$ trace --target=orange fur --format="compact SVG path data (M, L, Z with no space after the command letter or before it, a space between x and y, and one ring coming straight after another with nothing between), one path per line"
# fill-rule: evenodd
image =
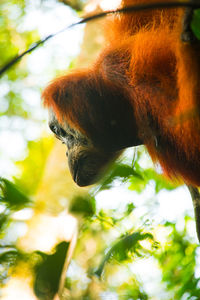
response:
M64 118L87 135L87 131L80 124L75 108L81 111L86 110L90 114L94 113L90 108L89 104L84 103L80 98L84 98L85 90L94 85L96 90L100 93L107 89L111 89L113 94L119 90L126 94L133 108L140 138L146 146L153 160L159 162L168 176L182 178L185 182L196 186L200 186L200 140L199 89L200 85L199 66L199 47L183 43L180 39L184 9L168 9L125 14L112 17L107 23L107 39L106 46L98 60L90 70L78 71L71 75L67 75L58 79L45 90L43 94L46 106L52 107L60 121ZM73 104L63 102L61 93L69 84L73 85ZM123 0L121 6L125 6L143 3L139 0ZM86 83L82 85L76 83L84 77L87 77ZM60 96L55 99L53 95L59 88ZM112 97L107 97L112 104ZM149 0L145 3L155 2Z

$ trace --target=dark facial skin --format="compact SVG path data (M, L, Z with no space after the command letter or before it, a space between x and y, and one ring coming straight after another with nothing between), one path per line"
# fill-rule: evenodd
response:
M97 149L93 144L91 140L78 131L70 127L66 122L61 125L57 120L53 112L51 110L49 116L49 126L51 130L55 135L62 143L66 145L67 149L66 156L67 154L69 168L74 181L80 186L87 186L93 184L98 181L101 176L107 165L111 162L118 156L119 156L120 152L106 152L102 150Z

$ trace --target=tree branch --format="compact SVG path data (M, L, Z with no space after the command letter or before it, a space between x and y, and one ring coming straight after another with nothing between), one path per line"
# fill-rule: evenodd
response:
M59 2L61 2L66 5L77 11L82 11L84 6L82 1L78 0L59 0Z
M196 227L198 239L200 242L200 195L199 190L195 187L191 186L187 186L189 190L193 203L195 217Z
M12 59L0 69L0 76L1 76L11 67L16 63L21 60L21 58L27 54L32 52L33 51L38 47L43 44L48 40L61 33L69 29L78 25L87 23L94 20L99 19L108 15L119 13L124 13L137 12L145 10L166 9L182 7L190 7L194 9L200 8L200 0L196 1L194 0L190 2L181 1L183 2L176 1L168 3L169 2L161 3L141 4L120 8L116 10L112 10L106 11L93 15L84 18L77 22L72 24L53 34L48 35L47 37L36 42L30 46L30 48L20 54Z

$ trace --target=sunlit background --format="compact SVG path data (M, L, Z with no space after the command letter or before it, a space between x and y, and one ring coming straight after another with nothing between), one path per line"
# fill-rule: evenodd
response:
M57 143L47 127L47 112L43 109L41 101L41 90L56 76L76 67L84 67L93 62L104 43L103 32L103 19L86 25L79 25L54 37L4 74L0 81L0 176L4 179L0 184L2 189L0 209L0 273L1 287L0 298L4 300L27 299L55 299L62 294L61 299L137 299L168 300L173 299L190 300L200 299L200 252L198 248L192 203L189 193L186 187L171 183L161 176L159 166L154 167L144 148L128 149L120 160L109 172L105 180L95 187L79 189L73 182L68 170L64 146ZM9 59L25 50L32 43L69 25L78 21L83 14L116 8L121 2L116 0L67 1L45 0L27 0L11 1L1 0L0 5L1 14L0 19L1 26L0 37L0 65L3 66ZM59 278L59 290L53 287L52 278L47 279L44 274L53 273L61 263L58 258L55 266L44 271L46 261L50 265L59 250L56 245L62 245L62 241L66 243L67 255L63 260L64 266ZM132 248L112 248L119 239L137 232L142 234L149 233L148 238L141 238L137 245L132 235ZM70 7L70 2L81 6L76 10ZM6 180L10 180L14 185L10 186ZM5 186L9 192L5 195ZM111 256L107 254L113 249ZM46 288L45 280L49 281Z

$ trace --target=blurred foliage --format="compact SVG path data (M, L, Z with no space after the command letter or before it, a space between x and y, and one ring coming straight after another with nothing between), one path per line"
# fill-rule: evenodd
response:
M0 58L0 65L1 67L11 59L30 46L39 37L37 31L27 31L21 32L19 26L24 16L27 3L26 1L22 0L17 1L13 0L11 1L1 0L0 5L0 9L1 13L0 18L0 52L1 53ZM26 69L18 67L17 74L14 68L11 68L7 73L8 79L13 81L20 78L24 78L27 74ZM13 94L11 92L6 99L12 101Z
M131 159L119 160L112 165L98 185L81 194L73 195L72 199L64 199L68 204L69 212L78 218L79 224L79 231L77 245L67 273L64 290L61 299L87 299L158 300L194 300L200 298L199 253L199 248L195 242L194 236L189 234L189 228L194 222L187 211L183 213L176 224L165 219L159 227L154 214L151 222L147 218L158 205L157 197L161 191L165 190L168 196L178 185L169 181L153 169L143 148L138 148L137 154L131 155ZM32 272L34 277L34 291L39 299L52 299L59 289L63 268L69 249L69 244L66 240L55 244L52 251L30 251L20 246L19 241L24 229L28 227L30 219L37 213L38 207L35 207L34 198L43 175L48 156L53 146L52 138L40 137L33 141L28 131L28 137L21 128L26 128L29 120L33 120L34 126L41 126L42 120L38 113L34 113L25 100L22 92L26 87L31 95L39 91L40 86L30 87L28 78L30 74L26 64L27 60L23 59L20 63L13 67L4 75L0 84L1 91L5 90L0 107L0 129L10 131L10 120L16 117L26 124L17 129L23 136L26 142L26 148L21 158L15 159L16 174L12 177L12 181L5 178L0 178L0 284L2 291L14 275L20 262L24 262ZM37 30L25 30L20 26L29 8L30 1L0 0L0 66L4 65L11 58L22 51L39 38ZM99 198L104 192L108 193L107 202L111 201L112 191L119 187L125 191L131 193L131 200L124 199L123 193L121 204L111 209L100 204ZM199 11L197 10L193 19L192 26L196 36L199 37ZM56 7L61 2L71 6L84 3L84 1L54 1ZM43 224L47 231L52 230L47 224ZM158 277L152 277L155 272L159 272ZM161 229L162 239L157 238ZM146 200L141 197L146 191ZM26 276L21 269L21 277ZM183 225L181 229L179 225L181 221ZM78 11L80 6L75 6ZM63 232L67 229L63 227Z
M197 39L200 39L200 9L196 9L194 12L193 17L191 24L191 27L193 32Z
M35 265L35 276L34 287L35 293L39 299L45 300L46 299L53 299L53 298L58 291L59 287L59 283L61 278L62 272L69 246L69 243L65 242L61 242L61 243L57 245L54 253L52 254L47 254L38 251L37 254L41 257L41 261L37 261L39 262Z
M15 267L18 263L22 261L26 261L27 263L29 256L19 249L13 245L14 246L7 247L3 247L1 244L0 247L0 264L1 268L0 281L0 289L5 284L9 277L12 273L13 267Z
M122 237L116 242L111 247L108 251L104 251L107 253L100 264L97 271L94 273L100 277L102 274L105 264L109 261L111 257L117 261L121 263L124 261L128 260L132 255L132 254L140 256L139 252L142 248L138 242L145 239L150 238L152 239L153 237L151 234L147 233L148 234L143 234L139 232L134 232L134 233L126 235Z
M143 286L142 280L137 278L137 273L130 271L130 266L136 262L145 258L152 257L159 263L162 276L161 280L165 285L160 282L162 289L170 292L170 296L162 299L197 299L200 292L199 279L195 273L198 246L187 237L187 227L191 219L186 216L184 230L177 230L176 225L168 221L162 226L169 229L165 243L161 245L155 241L148 225L142 227L146 232L138 231L135 213L136 206L129 202L121 213L114 210L99 210L95 204L99 191L92 190L89 194L75 196L71 203L70 211L81 216L78 245L66 279L66 287L68 291L63 299L98 299L101 295L106 299L115 294L122 299L152 299ZM61 273L69 244L62 241L51 254L38 251L27 254L15 246L15 243L1 246L0 262L3 269L1 280L2 285L8 276L12 274L11 269L21 261L26 261L35 272L34 289L38 299L53 299L53 295L58 291ZM7 180L1 178L1 202L9 213L7 220L11 225L13 212L31 205L30 200L22 193L18 187ZM125 165L120 162L115 164L119 174L124 172ZM129 231L125 230L124 220L134 222ZM116 180L115 174L110 180L111 188ZM5 213L2 225L6 222ZM117 277L118 284L113 284ZM126 164L128 170L130 165ZM143 244L144 240L148 245ZM3 230L6 233L5 226Z
M23 190L26 195L33 195L36 191L41 180L48 156L53 146L53 139L49 137L45 138L41 138L40 140L36 141L32 141L28 142L27 147L27 155L24 160L23 160L16 162L16 166L19 168L21 176L16 177L15 180L16 184Z
M11 210L18 210L27 206L30 202L29 198L25 195L12 183L6 179L0 178L0 184L1 194L0 199L2 204L6 205L7 208Z
M90 196L89 194L87 195L83 195L85 196L79 195L75 196L71 201L69 210L71 213L76 215L77 214L81 215L85 217L88 216L92 216L95 214L96 210L96 205L95 198Z
M161 190L165 189L169 191L172 190L178 186L178 183L174 182L171 181L162 175L157 173L155 169L149 168L142 168L138 162L136 161L134 165L135 173L138 175L130 177L130 184L129 189L137 191L135 192L141 193L152 180L155 184L155 192L156 194L160 192Z
M21 191L18 187L11 182L4 178L0 178L0 205L2 212L0 215L0 264L1 268L0 285L1 286L8 276L10 272L10 268L15 265L18 261L26 256L22 250L18 249L14 241L8 244L6 242L6 238L8 233L9 227L16 224L16 223L13 217L14 213L32 205L31 200L24 194Z
M6 160L11 164L12 159L4 148L8 147L7 144L12 145L13 141L9 137L16 135L16 139L18 139L21 144L24 139L24 152L25 150L26 142L31 140L31 136L28 132L33 125L37 127L41 121L41 114L36 117L36 105L37 99L36 95L39 95L39 86L35 87L31 86L31 82L29 76L28 69L26 64L28 56L11 68L1 77L0 86L0 95L1 101L0 110L0 164ZM23 27L23 23L27 14L27 8L30 2L22 0L18 1L13 0L11 1L2 0L0 3L0 60L0 68L6 64L9 60L19 54L39 38L37 30L27 30ZM27 102L32 94L33 101L29 106ZM6 146L1 140L4 140L6 135L8 135ZM12 157L18 156L17 150L15 155L13 148Z
M162 175L157 173L155 169L149 168L142 168L139 162L140 159L143 154L143 151L138 150L137 157L134 157L135 161L134 161L129 165L122 163L113 163L104 177L100 183L99 187L99 191L106 190L112 186L112 182L117 179L123 183L129 182L129 189L135 191L140 194L147 186L152 180L155 184L155 192L157 193L164 189L168 190L172 190L178 186L178 183L173 182L168 180L167 178Z
M158 260L161 267L163 271L163 275L162 279L166 284L167 288L173 292L173 299L199 299L200 291L200 276L195 276L195 272L194 272L196 264L196 253L198 246L194 243L188 240L186 232L187 232L187 224L192 220L185 215L185 228L181 231L177 231L176 224L172 223L165 223L165 227L166 226L171 228L171 233L169 236L169 240L162 252L157 252L155 256Z

